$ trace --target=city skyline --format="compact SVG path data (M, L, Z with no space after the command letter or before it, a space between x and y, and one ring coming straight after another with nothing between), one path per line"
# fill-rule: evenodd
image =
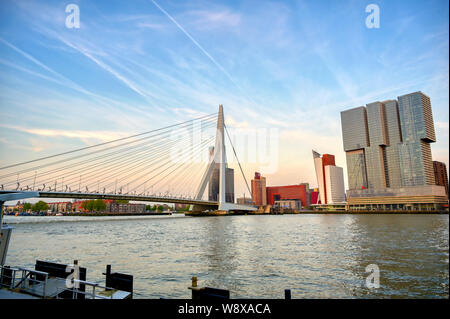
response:
M347 177L340 122L340 111L365 104L369 101L382 101L420 90L431 97L437 142L432 145L433 160L444 162L448 166L448 12L448 4L444 1L405 3L380 1L381 24L379 29L368 29L365 24L367 3L342 2L328 4L302 1L294 3L247 2L241 3L210 2L170 3L152 0L135 2L134 6L126 8L118 2L97 2L73 1L79 6L81 27L77 29L66 29L66 3L48 1L15 3L7 1L1 5L0 61L1 77L0 166L26 159L32 159L141 132L182 121L186 117L194 117L215 112L219 103L224 105L227 127L232 128L277 128L279 132L279 155L277 172L265 175L272 185L300 184L304 181L316 186L314 166L310 159L310 149L336 155L336 165L344 168ZM248 180L259 168L259 164L244 162L243 168ZM242 180L236 179L235 196L240 197L245 190Z

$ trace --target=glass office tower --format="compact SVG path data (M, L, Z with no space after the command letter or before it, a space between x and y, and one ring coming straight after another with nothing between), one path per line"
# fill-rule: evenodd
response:
M367 119L367 112L365 107L359 107L341 112L341 124L343 136L344 149L346 153L349 189L359 189L368 187L367 180L366 160L365 155L365 150L369 145L369 139Z
M421 92L415 92L398 97L398 101L392 100L381 102L375 102L359 107L341 112L341 119L344 149L346 153L349 190L366 189L398 188L408 186L435 185L430 143L436 142L431 107L430 98Z
M401 130L403 138L403 143L399 145L399 156L402 184L403 186L434 185L435 181L430 144L436 141L434 126L431 108L430 98L421 92L416 92L398 97L399 105L398 109L399 111Z

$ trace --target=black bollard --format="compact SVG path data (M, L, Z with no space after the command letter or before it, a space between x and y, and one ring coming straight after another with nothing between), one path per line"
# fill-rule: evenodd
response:
M289 289L285 289L285 299L291 299L291 290Z

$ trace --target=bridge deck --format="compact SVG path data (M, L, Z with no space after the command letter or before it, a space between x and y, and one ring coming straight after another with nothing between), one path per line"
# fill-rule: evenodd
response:
M64 192L50 192L40 191L36 192L20 191L8 191L2 190L0 194L14 194L12 193L20 194L22 198L31 198L35 198L37 194L41 198L55 198L78 199L93 199L116 200L141 201L148 202L173 203L183 204L196 205L217 209L220 204L216 201L209 201L186 198L152 196L121 194L86 193L70 192L72 193ZM257 209L252 206L240 205L232 203L227 203L227 210L233 210L252 211Z

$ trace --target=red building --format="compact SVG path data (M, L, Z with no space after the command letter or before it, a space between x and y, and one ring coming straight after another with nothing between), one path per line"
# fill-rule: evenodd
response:
M253 201L255 205L259 206L263 205L267 205L266 192L266 179L259 174L261 173L255 172L255 176L253 180L251 182L251 188Z
M311 196L311 204L317 204L318 202L319 192L314 190L315 191L310 192Z
M274 205L274 202L280 200L300 200L303 206L307 206L308 203L307 198L307 194L308 190L306 189L306 185L290 185L288 186L274 186L266 187L267 199L267 204Z
M325 203L328 203L327 192L327 186L325 180L325 166L329 165L333 166L337 166L335 164L335 156L330 154L323 154L322 157L322 171L324 183L324 191Z
M436 185L444 186L445 187L445 191L448 197L448 182L447 171L445 163L436 161L433 161L435 180Z

